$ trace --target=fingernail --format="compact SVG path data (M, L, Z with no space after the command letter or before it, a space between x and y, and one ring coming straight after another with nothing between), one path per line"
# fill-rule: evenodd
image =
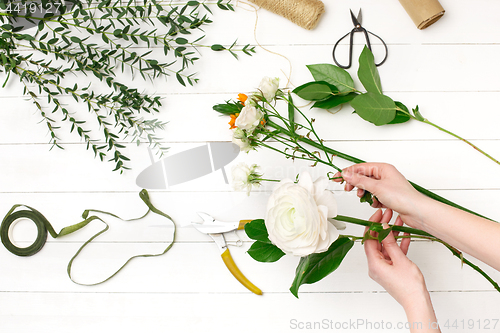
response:
M388 229L389 227L388 223L382 223L383 229Z
M352 176L352 173L348 171L342 171L342 176L345 180L349 180Z

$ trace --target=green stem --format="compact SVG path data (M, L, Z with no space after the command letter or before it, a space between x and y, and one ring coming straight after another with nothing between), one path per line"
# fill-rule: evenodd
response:
M500 162L484 151L473 144L469 141L452 132L449 131L437 125L426 119L422 120L419 120L422 122L430 125L462 141L466 143L485 156L494 162L498 164L500 164Z
M253 180L259 181L263 181L276 182L280 182L280 180L272 179L256 178Z
M418 229L408 227L392 225L392 230L416 235L418 236L411 236L409 237L427 239L432 241L436 241L442 244L451 251L453 255L460 259L463 263L467 265L484 277L496 290L500 292L500 287L497 282L493 280L490 276L479 267L463 257L462 252L445 242L440 239L435 237L430 234ZM370 226L377 222L373 222L350 217L346 216L338 215L334 218L336 220L363 226ZM348 238L352 236L347 235Z
M435 238L435 237L428 233L419 229L408 227L392 225L392 230L402 232L418 235L422 236ZM371 226L374 222L369 221L341 215L337 215L334 219L340 221L359 225L366 226Z

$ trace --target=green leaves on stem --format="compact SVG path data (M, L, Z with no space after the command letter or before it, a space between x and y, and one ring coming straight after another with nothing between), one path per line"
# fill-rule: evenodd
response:
M355 243L347 237L341 236L329 247L327 251L320 253L314 253L300 259L299 263L296 269L296 275L290 290L294 296L298 298L298 290L301 285L306 284L311 284L319 281L330 274L338 268L347 253ZM286 254L273 244L272 244L268 237L268 233L263 219L257 219L245 225L245 231L248 237L255 241L247 252L255 260L261 262L275 262Z
M245 225L245 231L248 237L256 241L252 245L248 251L248 254L255 260L261 262L274 262L280 259L280 258L286 254L276 246L272 244L268 237L268 233L263 219L258 219L250 222Z
M324 109L330 109L346 103L349 103L361 118L378 126L389 124L399 124L413 119L432 126L466 143L499 165L499 161L467 140L435 124L423 117L417 106L411 111L401 102L394 101L383 93L379 72L375 64L372 52L365 46L359 58L358 78L366 90L365 94L359 91L354 86L353 79L347 71L336 66L328 64L307 65L307 67L316 81L304 84L292 91L304 99L315 102L312 107ZM325 83L330 89L332 94L328 94ZM336 88L338 92L334 90L332 86Z
M351 101L351 105L359 116L364 119L378 126L387 124L394 120L396 113L396 105L394 101L388 97L384 95L369 92L364 94L359 95Z
M117 73L127 73L133 75L136 86L137 78L152 81L159 78L167 79L171 77L183 86L194 85L198 80L193 73L187 73L189 69L200 57L196 50L202 46L217 51L226 51L236 57L236 51L251 55L255 50L249 44L238 50L235 42L230 46L199 44L204 37L204 26L212 22L209 16L212 12L208 4L194 0L183 2L161 2L149 0L139 3L114 0L102 0L95 2L89 0L77 1L66 11L66 6L61 6L62 11L56 15L50 13L61 1L45 0L37 6L44 6L43 15L31 12L27 20L35 26L29 35L22 30L26 24L17 19L27 16L23 11L16 11L9 0L0 0L0 8L11 8L0 13L0 71L5 74L4 87L12 77L17 77L24 87L23 92L33 103L48 129L52 146L62 148L58 133L65 128L61 125L66 123L69 131L77 134L98 159L114 162L116 171L128 169L128 159L122 152L125 140L138 143L147 142L161 155L165 148L156 133L164 129L165 123L148 117L159 112L162 105L159 96L144 92L141 84L135 87L123 82ZM91 121L82 120L88 117L73 110L63 97L70 97L87 108L92 117ZM233 6L228 1L218 0L215 4L219 9L233 11ZM92 76L101 82L96 89L91 83ZM143 53L137 52L138 47L146 47L151 49ZM152 55L153 47L160 51L160 55ZM26 0L21 0L21 9ZM95 131L92 126L99 127Z

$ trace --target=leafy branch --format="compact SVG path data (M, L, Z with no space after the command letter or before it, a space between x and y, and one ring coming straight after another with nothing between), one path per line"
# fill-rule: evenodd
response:
M0 72L4 73L4 88L14 76L23 84L23 93L34 105L48 128L52 147L63 148L59 138L64 124L68 124L69 132L76 133L98 159L114 162L116 170L122 172L127 169L128 158L121 152L124 148L123 139L139 143L146 141L161 155L166 149L156 133L165 128L165 123L148 117L159 112L162 105L160 97L125 83L119 78L118 73L128 73L134 77L138 73L143 80L154 81L161 78L166 80L173 76L178 83L184 86L195 84L199 79L189 70L201 57L198 48L209 48L214 51L225 51L237 58L238 53L252 55L256 49L251 45L238 46L235 42L227 47L220 44L206 45L201 43L205 35L203 28L211 23L212 8L227 11L234 11L231 1L202 2L194 0L183 2L165 2L154 0L135 1L105 0L67 1L63 4L60 0L18 1L0 0ZM97 131L67 103L67 96L84 105L99 127ZM145 53L136 52L139 47L150 48Z
M383 94L380 77L374 61L373 55L366 45L360 56L359 61L358 77L366 90L364 93L356 89L352 77L344 69L328 64L320 64L307 66L316 81L306 83L294 89L294 93L306 100L315 102L314 107L328 109L350 102L355 111L361 118L378 126L389 124L398 124L406 122L412 119L432 126L466 143L485 156L496 163L500 164L498 160L464 138L438 125L423 117L417 105L411 112L403 103L394 100Z

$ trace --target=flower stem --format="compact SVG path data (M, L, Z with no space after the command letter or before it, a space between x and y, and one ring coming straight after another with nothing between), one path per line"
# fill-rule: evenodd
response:
M485 156L494 162L498 164L500 164L500 162L484 151L469 141L452 132L449 131L437 125L426 119L422 120L419 120L422 122L430 125L440 130L466 143Z
M258 181L263 181L276 182L280 182L280 180L272 179L256 178L253 180Z
M428 233L419 229L408 227L392 225L392 230L402 232L418 235L428 237L435 238L435 237ZM371 226L374 222L369 221L341 215L337 215L334 219L336 220L354 224L365 226Z
M451 251L453 255L460 259L462 263L467 265L480 274L489 282L490 282L495 289L500 292L500 287L497 282L492 279L489 275L476 265L464 258L462 252L445 242L440 239L433 236L421 230L409 227L400 226L392 225L392 230L402 232L408 233L414 235L406 236L401 236L401 238L405 237L415 238L428 239L426 240L436 241L442 244ZM341 215L337 215L334 219L340 221L365 226L370 226L377 222L372 222L368 221ZM345 235L348 237L352 237L351 235Z
M298 140L310 145L316 148L320 149L324 148L324 152L328 153L346 160L357 164L362 163L366 163L365 161L341 152L328 147L324 147L320 144L306 137L300 136L294 133L291 133L284 128L271 121L268 121L267 125L273 128L278 130L283 133L292 137L296 137ZM442 197L436 194L413 182L409 181L409 182L416 190L429 197L435 200L446 204L456 208L486 219L493 221L493 219L487 217L468 209ZM343 171L336 167L334 168L338 171Z

